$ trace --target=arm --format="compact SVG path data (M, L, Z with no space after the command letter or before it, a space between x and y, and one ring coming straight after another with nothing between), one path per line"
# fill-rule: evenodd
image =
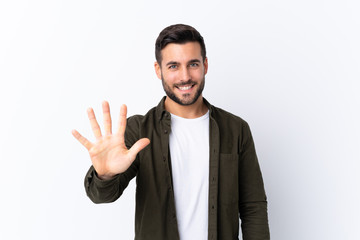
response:
M105 180L99 178L97 173L93 166L91 166L85 177L84 184L87 196L95 203L107 203L112 202L116 200L120 197L132 178L136 176L138 168L138 162L136 159L133 164L123 173L117 175L110 179Z
M265 240L270 239L267 210L267 203L261 171L256 154L255 147L249 127L246 122L242 129L243 135L242 141L240 141L239 183L239 208L243 238L245 240Z
M105 133L103 136L92 109L88 109L88 115L93 132L96 138L96 142L92 143L90 142L74 129L72 133L74 136L88 151L92 162L92 166L89 170L85 178L85 187L87 194L93 202L97 203L110 202L115 201L122 193L127 186L129 182L137 173L138 165L137 154L150 143L149 139L145 138L136 141L129 150L127 147L130 141L125 142L126 118L127 110L125 104L120 108L119 127L117 132L113 134L112 129L109 104L105 101L103 104L104 126ZM131 139L135 139L133 136Z

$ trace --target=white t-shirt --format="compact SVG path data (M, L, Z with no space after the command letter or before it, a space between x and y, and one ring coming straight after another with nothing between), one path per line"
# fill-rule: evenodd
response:
M208 235L208 199L209 177L209 111L204 115L195 119L187 119L171 114L171 130L169 142L170 147L172 174L176 211L178 223L178 227L181 240L206 240Z

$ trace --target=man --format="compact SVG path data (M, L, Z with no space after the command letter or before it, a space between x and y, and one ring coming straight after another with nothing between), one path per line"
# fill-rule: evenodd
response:
M197 30L187 25L177 24L165 28L156 40L156 54L155 70L158 77L162 82L166 95L157 106L143 116L137 115L126 119L126 105L121 106L118 132L113 134L109 106L107 102L102 103L105 135L102 134L92 109L88 109L88 116L96 139L96 143L91 143L74 130L73 135L89 150L92 166L85 177L85 188L90 199L96 203L112 202L119 198L131 179L136 176L136 184L135 239L169 240L206 239L238 239L239 229L239 216L241 220L242 232L244 240L269 239L266 198L261 174L249 126L244 120L210 104L202 96L208 65L204 40Z

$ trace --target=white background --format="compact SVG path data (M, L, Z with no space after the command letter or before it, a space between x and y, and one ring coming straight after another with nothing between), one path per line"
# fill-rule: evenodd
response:
M34 1L1 1L0 6L0 195L0 239L132 239L134 235L134 205L135 185L133 181L120 199L112 204L95 205L86 196L83 186L83 178L90 164L87 152L70 134L73 127L93 140L86 114L87 107L93 106L101 121L101 100L109 100L115 122L122 102L128 105L129 115L137 113L143 114L158 103L163 95L162 87L153 70L155 38L163 28L173 23L185 23L195 26L204 37L207 45L209 67L204 95L212 104L230 111L248 121L252 129L263 174L269 205L269 216L272 239L280 240L359 239L360 213L359 173L360 147L360 13L360 3L356 0L289 0L223 1L82 1L78 0Z

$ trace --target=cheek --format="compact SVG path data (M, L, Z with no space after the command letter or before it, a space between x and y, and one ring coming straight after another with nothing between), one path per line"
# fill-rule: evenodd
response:
M176 82L177 77L178 79L176 72L165 72L164 74L163 72L163 77L166 83L167 82L169 84Z
M202 70L195 70L197 71L193 71L191 75L193 79L202 79L204 75L204 71Z

